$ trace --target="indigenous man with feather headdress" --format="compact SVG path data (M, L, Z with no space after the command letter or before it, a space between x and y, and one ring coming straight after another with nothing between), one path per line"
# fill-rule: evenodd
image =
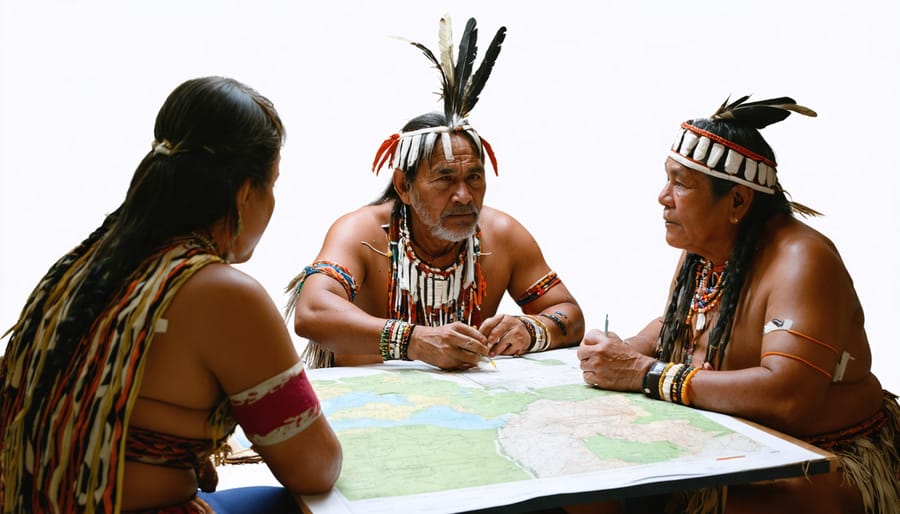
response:
M341 217L331 226L315 262L305 268L287 287L292 296L288 306L297 334L310 340L305 356L312 367L361 364L395 359L420 360L443 369L467 369L498 355L516 355L577 344L583 335L583 315L576 301L546 262L537 242L514 217L483 204L486 187L486 157L496 174L497 165L492 148L469 124L468 118L490 74L507 31L500 27L487 49L482 64L475 69L477 31L475 19L469 19L459 45L459 52L454 56L450 18L445 16L440 22L438 57L422 44L413 42L440 71L444 112L429 113L409 120L400 133L387 138L377 152L372 170L377 173L385 165L394 171L390 182L379 200ZM508 291L523 311L517 315L497 314L502 298Z
M727 100L711 117L682 122L665 164L667 181L659 195L669 245L684 250L669 290L669 303L664 315L648 324L639 334L623 341L613 332L590 331L578 351L586 383L608 389L643 392L652 398L743 417L792 435L836 454L841 470L823 475L730 487L727 496L718 490L693 491L672 500L683 503L677 512L900 513L900 408L895 395L885 391L871 371L872 357L865 330L863 311L851 279L833 242L794 216L820 213L789 200L778 178L774 153L758 130L786 118L792 112L814 117L816 113L786 97L750 102L746 96L730 104ZM662 506L643 506L654 512L662 512Z

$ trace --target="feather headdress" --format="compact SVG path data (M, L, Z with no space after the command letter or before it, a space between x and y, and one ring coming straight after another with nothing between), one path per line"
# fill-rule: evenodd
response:
M726 99L715 113L710 118L714 120L731 120L758 129L783 120L789 116L791 112L796 112L807 116L816 117L817 113L811 109L797 104L792 98L782 97L748 103L749 95L746 95L731 103Z
M698 127L693 122L683 122L669 153L671 158L689 168L726 180L745 185L759 192L770 194L783 190L777 178L776 162L720 135ZM817 116L816 112L795 102L791 97L780 97L748 103L749 94L733 102L725 100L709 119L757 130L785 119L793 112L813 117ZM792 202L792 208L803 215L818 215L819 213L800 204Z
M506 35L506 27L500 27L489 45L481 64L476 68L478 30L475 18L469 18L459 44L458 52L454 53L451 18L447 14L440 19L437 55L420 42L407 41L419 49L439 72L441 83L440 95L443 101L443 113L447 125L424 128L392 135L383 142L376 154L372 167L375 174L386 164L393 168L415 168L422 156L430 156L438 136L441 137L444 154L447 160L453 159L450 137L451 132L464 132L472 138L482 158L487 155L496 174L497 164L492 148L468 123L468 115L476 104L493 68Z

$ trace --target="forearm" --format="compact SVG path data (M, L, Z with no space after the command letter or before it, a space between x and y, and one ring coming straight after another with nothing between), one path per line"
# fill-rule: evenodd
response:
M336 298L320 300L315 303L298 302L294 317L294 328L297 335L314 341L331 352L338 354L371 355L380 354L379 345L386 319L375 317L348 302Z
M665 381L666 387L660 387L661 398L671 402L673 397L682 403L695 407L745 418L790 434L806 433L808 425L814 422L827 407L823 403L825 396L823 388L828 388L827 384L817 384L806 381L792 380L765 367L759 366L739 370L721 371L700 369L683 375L690 379L678 385L678 379ZM649 396L657 397L655 389ZM694 369L687 366L683 369Z
M755 367L741 370L727 371L706 371L698 373L692 381L690 388L690 401L693 406L704 409L739 416L786 432L795 432L799 420L806 417L806 413L811 408L818 408L818 404L812 405L808 402L798 402L799 396L777 386L777 381L770 370L762 367Z
M659 335L662 325L662 318L656 318L646 325L644 329L632 336L624 339L624 342L640 353L651 356L656 354Z
M564 302L547 307L535 314L542 323L547 332L550 343L549 349L567 347L578 344L584 336L584 320L580 307L573 302Z

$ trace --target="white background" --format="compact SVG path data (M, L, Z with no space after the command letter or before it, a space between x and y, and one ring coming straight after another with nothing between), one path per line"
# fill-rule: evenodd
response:
M134 169L149 148L155 114L169 92L185 79L214 74L234 77L259 90L276 104L287 128L274 218L253 259L241 267L260 281L281 307L285 283L314 258L328 225L337 216L377 197L388 179L368 171L379 143L412 116L437 109L438 76L416 49L387 36L398 35L436 47L438 18L450 12L457 40L469 15L479 19L481 53L500 24L510 30L493 75L470 119L497 151L501 175L489 178L487 203L515 215L538 238L547 258L582 304L590 327L600 327L608 313L611 330L628 336L661 312L678 251L666 246L657 194L662 185L665 152L681 120L708 115L729 95L753 94L755 99L787 95L820 112L816 119L794 115L762 132L778 154L780 181L795 199L827 214L809 223L832 238L842 253L864 305L875 370L886 386L900 393L898 316L900 310L898 184L900 5L893 1L816 2L750 1L437 1L278 2L274 1L0 1L0 328L11 327L32 288L54 260L79 242L121 202Z

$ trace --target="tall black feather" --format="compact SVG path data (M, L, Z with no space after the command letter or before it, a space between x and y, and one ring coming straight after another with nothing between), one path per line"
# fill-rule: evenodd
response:
M463 105L461 111L461 116L465 118L478 101L480 93L484 87L500 52L502 44L506 36L506 27L501 27L496 33L487 50L481 64L472 77L471 83L467 87Z
M461 116L462 109L466 93L466 87L472 72L473 64L477 54L477 33L476 20L471 17L467 22L464 32L460 41L459 49L457 57L456 69L454 75L452 96L454 111L445 113L449 122L451 121L454 114Z

